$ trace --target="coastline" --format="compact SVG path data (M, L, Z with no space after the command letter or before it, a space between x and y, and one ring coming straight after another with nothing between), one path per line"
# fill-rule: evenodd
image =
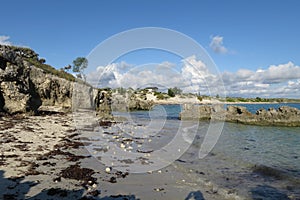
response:
M151 99L154 103L156 105L168 105L175 104L179 105L186 104L195 104L204 105L223 104L233 105L236 104L300 104L300 102L255 102L251 101L245 102L234 102L224 101L220 101L216 99L211 100L205 99L201 101L199 101L196 97L194 98L182 98L174 97L169 99L161 100Z
M0 117L1 130L0 139L1 143L0 174L0 197L4 199L96 199L154 199L184 199L192 195L197 194L211 200L226 199L220 188L218 193L215 187L203 180L194 178L189 180L185 171L178 170L180 162L175 162L174 164L160 170L142 174L134 174L116 171L113 167L109 173L106 172L106 166L93 156L93 152L89 152L86 147L94 139L88 136L93 127L86 127L82 130L77 130L72 113L66 113L58 112L54 111L44 111L38 116L31 116L21 115Z

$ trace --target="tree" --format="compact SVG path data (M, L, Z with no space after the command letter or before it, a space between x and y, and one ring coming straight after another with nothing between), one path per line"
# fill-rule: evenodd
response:
M168 91L168 95L171 97L175 97L175 93L172 88L169 88Z
M39 59L39 61L41 64L45 64L46 60L44 58L40 58L42 59Z
M76 72L80 74L82 78L83 76L85 80L84 70L87 68L88 64L88 60L84 57L77 57L73 62L73 72Z
M182 93L182 90L179 88L175 87L173 88L169 88L168 91L168 95L171 97L176 97L174 96Z

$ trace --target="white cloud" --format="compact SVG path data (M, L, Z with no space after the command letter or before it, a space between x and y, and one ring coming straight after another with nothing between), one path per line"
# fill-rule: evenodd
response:
M155 85L162 88L178 87L182 88L185 92L193 92L198 91L202 88L206 87L205 79L212 75L208 72L207 68L203 62L199 60L198 61L194 55L183 60L181 69L179 69L177 65L173 63L168 62L164 62L156 64L148 64L137 66L130 65L124 62L118 63L113 63L106 66L99 66L92 72L87 75L87 81L91 84L95 86L102 87L125 87L140 88ZM123 65L127 66L125 71Z
M107 66L99 66L95 71L87 76L88 82L92 82L101 87L124 87L141 88L149 86L156 86L160 88L179 87L185 92L198 93L210 95L223 94L226 92L227 96L237 96L254 97L258 96L265 97L283 97L300 98L300 67L291 62L284 64L270 66L266 69L253 70L241 69L236 72L225 72L219 75L211 73L205 64L195 56L191 56L182 60L182 66L177 66L172 63L166 62L155 64L150 64L139 66L135 66L124 62L111 64Z
M12 45L10 41L9 40L10 37L8 36L0 36L0 44L3 45Z
M211 38L210 48L216 53L224 54L228 53L228 49L223 45L223 37L221 36L215 36Z
M240 70L235 73L226 72L222 74L222 78L224 82L227 91L229 95L238 96L249 96L260 95L264 96L287 97L293 97L300 98L300 67L295 65L291 62L287 62L289 63L277 65L272 65L268 68L264 70L260 69L256 71L244 70Z

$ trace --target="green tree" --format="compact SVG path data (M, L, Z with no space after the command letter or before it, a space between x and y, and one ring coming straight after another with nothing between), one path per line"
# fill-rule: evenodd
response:
M84 57L77 57L73 62L73 72L75 72L79 73L82 78L83 76L85 80L84 70L87 68L88 64L88 60Z
M168 95L171 97L176 97L174 96L182 93L182 90L179 88L175 87L173 88L169 88L168 91Z
M168 95L171 97L175 97L175 93L173 89L171 88L169 88L168 91Z

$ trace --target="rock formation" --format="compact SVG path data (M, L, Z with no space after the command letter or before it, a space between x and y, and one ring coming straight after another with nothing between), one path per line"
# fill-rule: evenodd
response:
M126 92L126 93L122 95L117 93L115 93L111 96L113 97L112 104L112 109L115 111L124 111L143 110L150 110L154 105L154 101L147 99L146 93L142 92L144 91L136 92L138 91L134 92Z
M223 109L223 105L185 105L182 112L180 114L180 120L218 120L253 125L262 125L285 126L300 126L300 111L299 109L286 106L281 107L277 109L271 108L267 110L263 109L258 110L254 115L245 108L246 107L240 106L227 106L227 109Z
M38 108L42 103L39 95L35 89L34 85L30 77L30 73L31 69L29 64L21 57L26 57L30 56L34 57L37 55L29 51L17 51L13 48L11 49L6 46L0 46L0 85L1 97L2 101L0 105L3 105L0 109L5 111L9 113L32 112L36 112Z
M112 102L111 95L109 91L98 90L96 95L95 102L96 112L98 117L103 120L112 120L112 110L111 106Z
M75 78L65 72L56 70L50 66L44 64L44 59L39 59L37 54L32 49L0 45L0 112L6 112L11 114L20 113L25 113L29 112L33 113L37 113L40 106L54 106L62 108L64 110L71 110L72 107L79 108L94 108L98 113L99 118L108 119L112 119L111 112L108 108L111 102L108 95L104 95L101 91L82 82L74 82Z
M72 95L74 82L72 82L67 80L47 73L41 69L40 69L33 66L31 68L30 74L30 78L32 81L35 87L35 89L39 95L41 99L43 107L44 106L56 106L61 107L65 109L70 109L72 105Z

